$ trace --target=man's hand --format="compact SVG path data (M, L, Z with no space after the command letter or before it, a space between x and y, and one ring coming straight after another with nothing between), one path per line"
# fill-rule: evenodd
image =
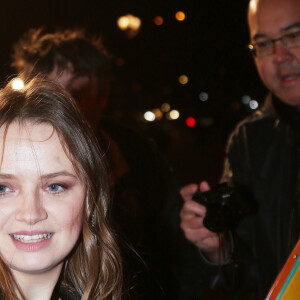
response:
M207 182L203 180L199 186L196 184L191 184L183 187L180 191L180 193L184 201L184 204L180 212L181 222L180 226L184 233L186 238L197 247L204 252L205 256L211 261L215 263L219 263L219 238L217 234L208 230L203 224L203 220L206 214L206 207L192 200L193 195L200 187L200 191L203 192L210 190L210 188Z

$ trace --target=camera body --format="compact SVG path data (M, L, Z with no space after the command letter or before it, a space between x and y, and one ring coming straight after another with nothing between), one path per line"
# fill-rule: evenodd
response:
M204 192L197 191L193 196L193 200L205 206L207 210L206 215L203 221L204 226L211 231L218 233L233 229L243 217L257 210L257 208L253 200L250 196L250 193L243 186L235 187L231 186L227 183L223 183L218 185L210 191Z

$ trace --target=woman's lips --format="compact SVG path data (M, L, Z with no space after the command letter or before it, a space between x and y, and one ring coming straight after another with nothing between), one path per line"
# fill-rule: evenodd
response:
M33 233L20 232L9 234L13 242L18 249L28 252L37 251L49 245L50 242L54 234L50 232L37 233L37 232Z
M41 242L41 241L49 239L54 234L52 233L45 233L43 234L26 235L16 234L12 234L12 236L14 239L24 243L30 243Z

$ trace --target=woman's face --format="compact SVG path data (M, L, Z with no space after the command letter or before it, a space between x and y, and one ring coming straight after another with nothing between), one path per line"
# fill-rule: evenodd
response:
M80 234L82 222L82 212L85 195L84 185L75 172L73 166L63 149L57 134L51 125L45 124L34 125L27 123L20 125L16 121L8 127L7 135L4 141L4 125L0 129L0 154L3 158L0 170L0 249L1 257L14 273L18 272L32 274L41 274L50 270L61 268L63 261L73 248Z

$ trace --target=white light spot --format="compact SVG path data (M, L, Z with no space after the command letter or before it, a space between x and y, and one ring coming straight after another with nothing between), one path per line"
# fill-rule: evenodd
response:
M135 31L139 29L141 25L141 19L138 17L134 16L130 14L127 14L129 15L119 17L117 21L117 23L118 27L122 30L126 30L128 29L135 30Z
M249 107L253 110L257 109L259 105L257 101L255 100L251 100L249 103Z
M153 112L149 111L148 111L146 112L145 112L144 116L145 120L151 122L155 120L155 114Z
M11 81L11 85L12 89L16 90L20 90L24 88L24 83L22 79L17 77L15 78Z
M169 112L169 116L171 120L175 120L179 118L180 114L178 110L172 110Z

